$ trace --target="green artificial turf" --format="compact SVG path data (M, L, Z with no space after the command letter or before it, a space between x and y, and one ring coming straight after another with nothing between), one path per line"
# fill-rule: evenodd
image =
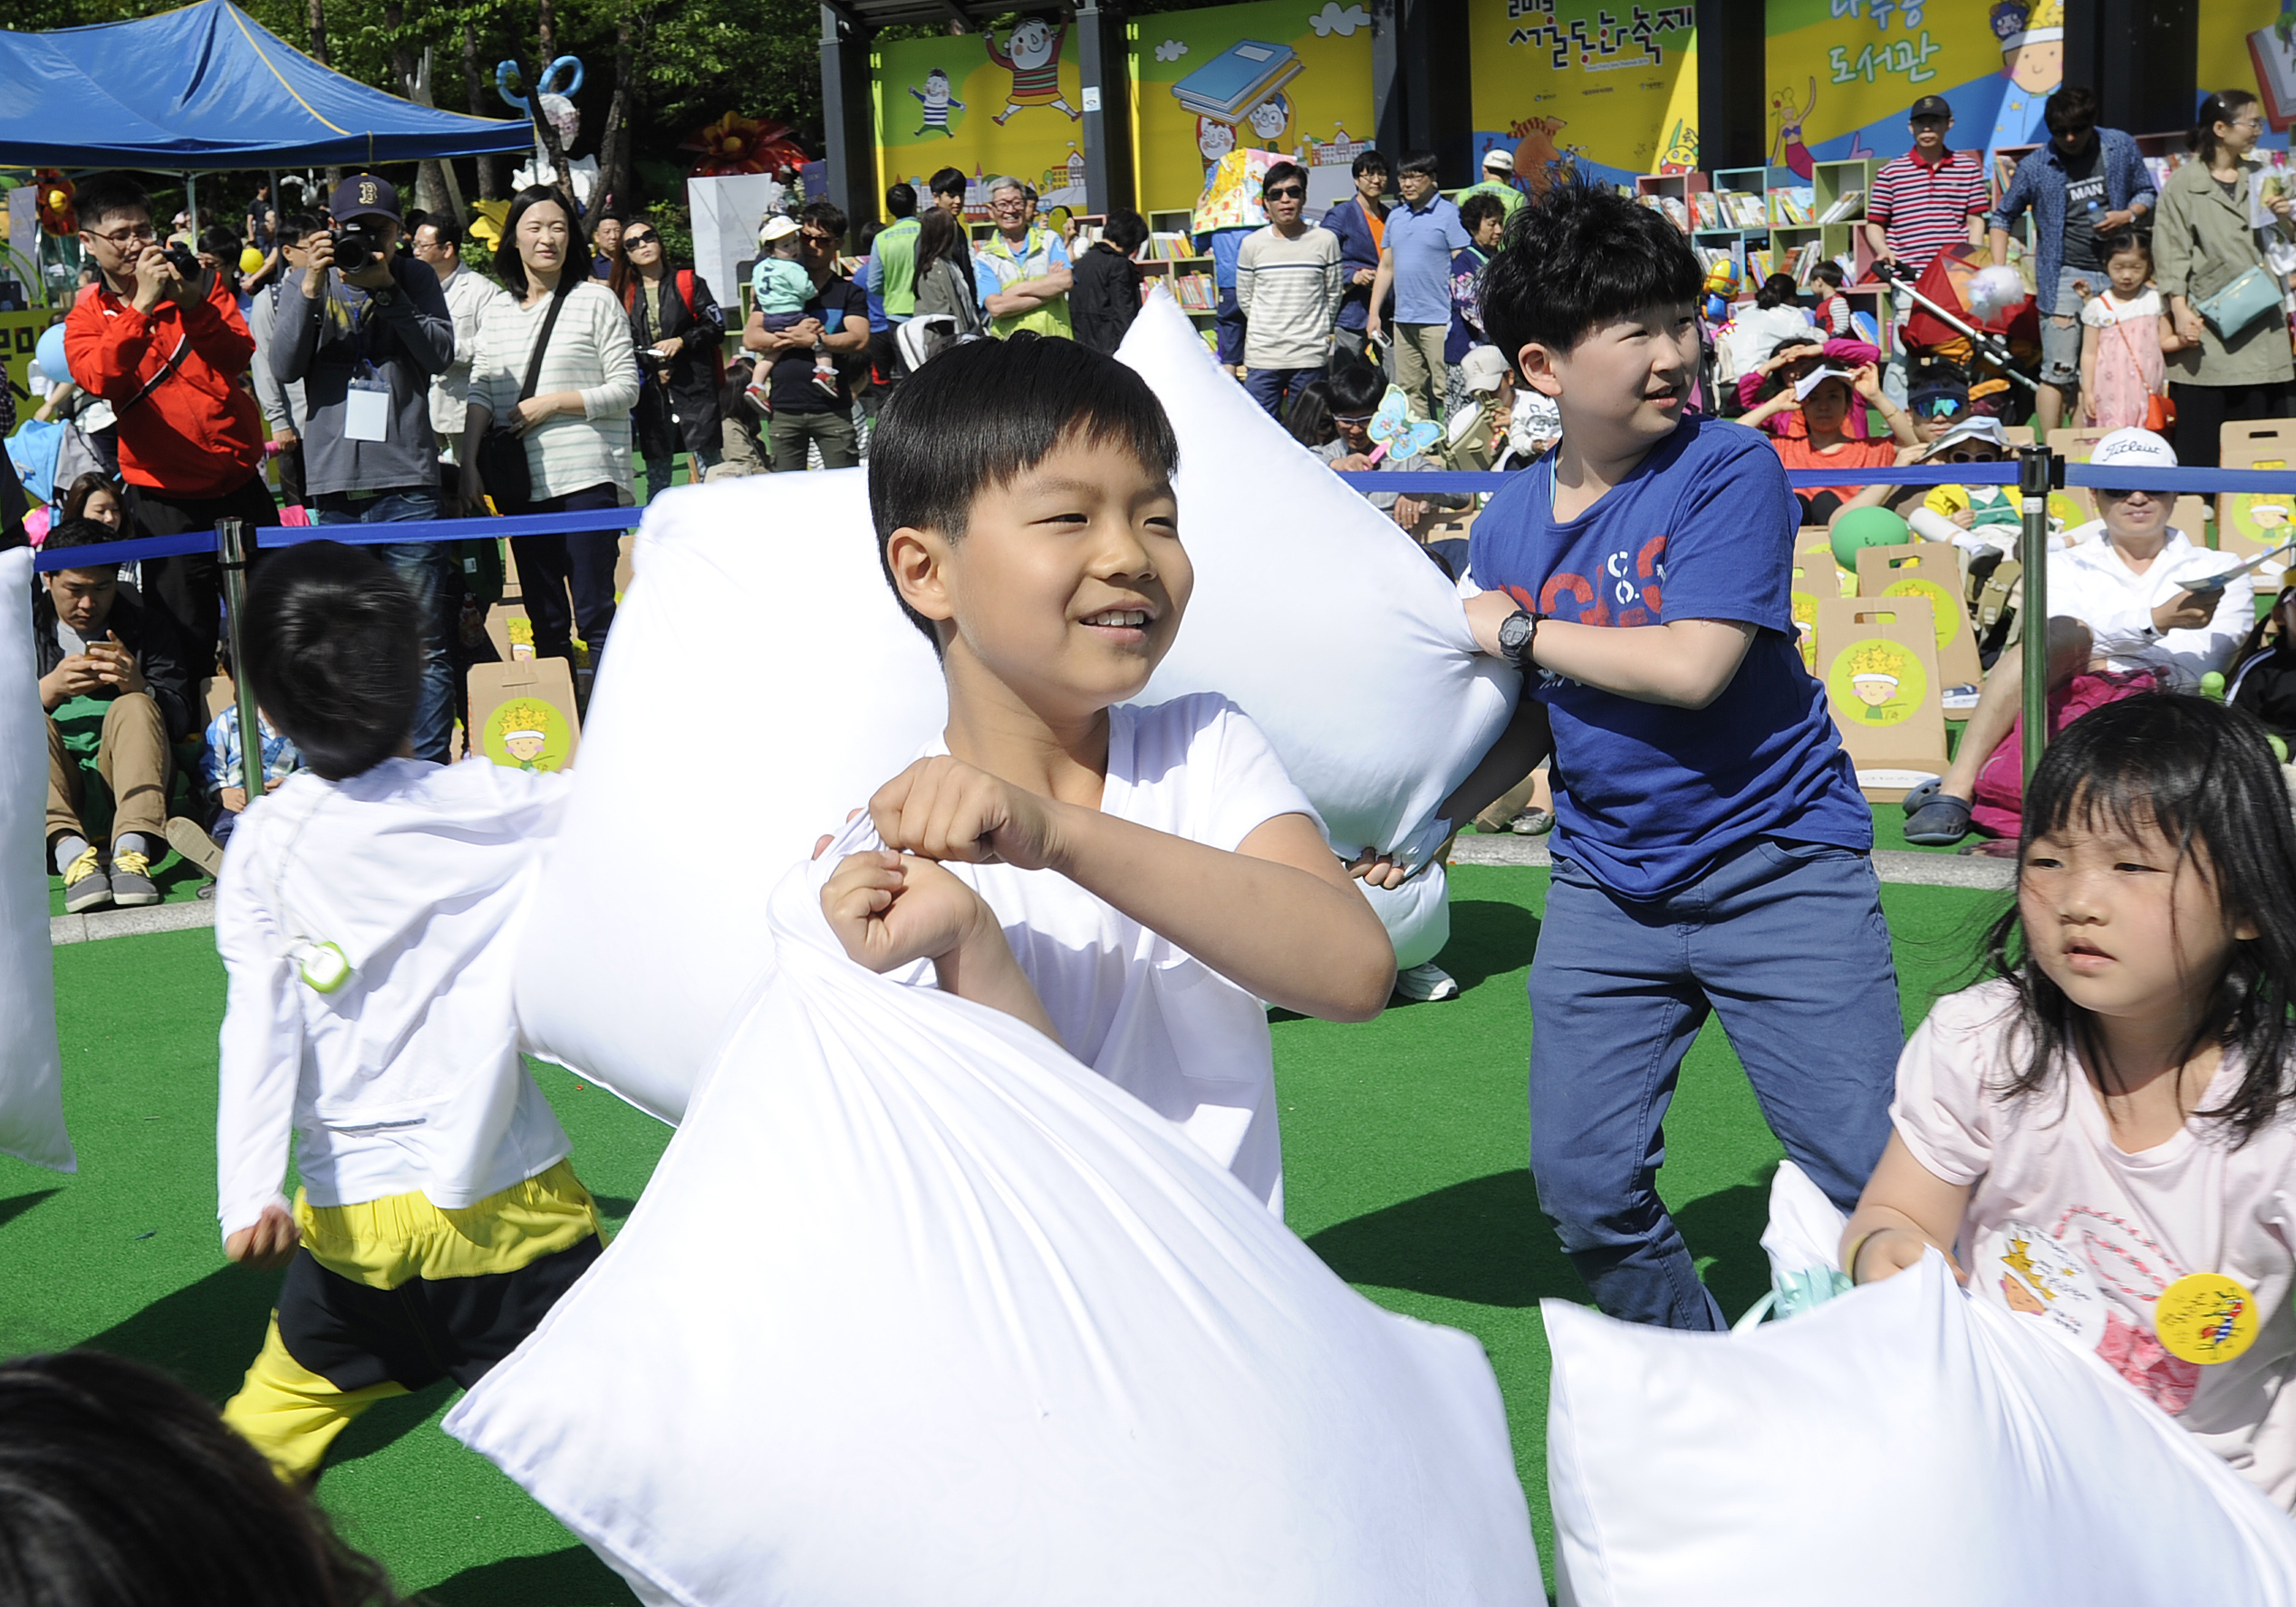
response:
M1552 1560L1543 1441L1548 1363L1539 1299L1586 1297L1538 1211L1526 1165L1527 968L1537 942L1547 878L1541 870L1461 867L1452 871L1454 938L1442 958L1465 988L1457 1001L1398 1007L1362 1026L1281 1018L1274 1027L1290 1221L1334 1269L1384 1305L1472 1332L1487 1348L1500 1382L1543 1557ZM54 950L68 1119L82 1170L66 1179L0 1157L0 1353L89 1344L159 1363L220 1401L258 1349L276 1278L224 1263L214 1223L215 1048L224 980L207 930L67 946ZM510 1482L437 1429L452 1391L443 1386L373 1409L340 1440L319 1492L346 1537L384 1562L400 1585L450 1607L599 1607L632 1602L613 1575ZM1766 1286L1761 1249L1768 1175L1779 1154L1720 1031L1710 1027L1691 1053L1670 1121L1664 1190L1722 1305L1735 1316ZM575 1165L615 1223L626 1216L668 1140L668 1129L561 1071L543 1066L537 1075L574 1140ZM1954 890L1885 887L1909 1024L1961 977L1973 928L1999 897Z

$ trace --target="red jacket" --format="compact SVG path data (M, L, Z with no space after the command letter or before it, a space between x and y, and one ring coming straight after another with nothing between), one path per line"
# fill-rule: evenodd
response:
M64 321L67 365L86 389L111 403L119 419L119 459L125 480L178 497L198 498L225 496L237 489L261 468L264 438L259 405L236 381L248 371L256 347L231 293L218 278L206 300L185 307L163 301L148 318L101 283L83 290ZM176 370L130 404L181 347Z

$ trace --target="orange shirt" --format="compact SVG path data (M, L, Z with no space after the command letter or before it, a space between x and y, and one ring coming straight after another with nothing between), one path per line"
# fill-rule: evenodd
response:
M1892 439L1847 440L1829 452L1813 447L1806 435L1795 438L1770 437L1770 443L1788 470L1838 468L1845 469L1895 466L1897 447ZM1829 490L1847 500L1859 488L1852 486L1796 486L1796 495L1807 498Z

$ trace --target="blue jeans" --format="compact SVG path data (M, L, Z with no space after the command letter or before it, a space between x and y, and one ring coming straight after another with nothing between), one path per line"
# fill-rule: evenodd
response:
M1541 1207L1602 1311L1619 1319L1690 1330L1721 1329L1726 1323L1654 1187L1665 1150L1662 1124L1685 1054L1711 1010L1720 1015L1769 1124L1791 1158L1838 1206L1851 1208L1885 1148L1903 1030L1890 940L1870 860L1845 849L1757 840L1672 897L1645 904L1616 899L1576 863L1558 854L1529 986L1534 1025L1529 1072L1531 1164Z
M456 709L455 678L448 646L450 621L446 617L445 588L449 553L445 543L381 544L369 549L399 576L413 595L423 630L423 664L411 745L416 758L443 764L449 759ZM402 491L353 505L338 494L323 497L312 512L318 525L334 525L436 520L440 516L439 498L430 491Z
M1215 314L1218 361L1223 365L1231 367L1242 363L1247 321L1240 308L1236 289L1230 285L1218 288Z
M1282 420L1282 403L1324 370L1319 368L1252 368L1247 370L1245 389L1253 400L1273 418Z

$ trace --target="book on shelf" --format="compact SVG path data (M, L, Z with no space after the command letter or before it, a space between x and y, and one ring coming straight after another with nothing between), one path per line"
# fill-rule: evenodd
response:
M1853 220L1862 214L1866 191L1862 188L1853 188L1840 195L1823 213L1818 220L1822 225Z
M1764 196L1758 193L1731 191L1722 193L1722 206L1728 226L1742 229L1761 229L1770 226Z
M1191 239L1187 234L1172 231L1152 232L1138 255L1141 260L1167 262L1187 260L1197 256Z
M1820 243L1813 240L1805 243L1792 251L1790 257L1790 266L1786 269L1795 279L1798 284L1807 286L1810 281L1811 274L1822 257Z
M1712 191L1693 192L1688 197L1693 228L1702 231L1711 231L1723 227L1718 197Z
M1814 220L1814 189L1810 187L1784 187L1769 192L1771 226L1795 226L1810 225Z
M1638 197L1641 204L1650 209L1659 212L1683 232L1688 233L1692 227L1689 211L1681 197L1645 194Z
M1171 284L1176 299L1184 310L1193 313L1210 313L1218 310L1217 288L1210 276L1197 273L1173 275Z

